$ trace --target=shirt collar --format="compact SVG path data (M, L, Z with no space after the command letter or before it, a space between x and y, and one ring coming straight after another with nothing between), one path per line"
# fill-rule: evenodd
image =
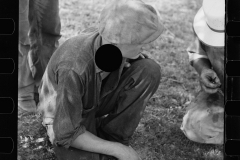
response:
M94 45L94 54L95 54L98 48L102 46L102 37L99 35L96 39ZM103 72L105 71L101 70L95 63L96 73ZM122 65L124 65L126 61L127 58L123 58L123 59L122 63L119 69L123 66Z
M116 88L119 82L124 66L127 58L123 58L122 60L122 64L120 65L119 69L116 70L110 73L112 75L107 79L105 80L108 82L105 82L109 85L106 85L106 86L102 88L101 93L101 98L103 97L112 91ZM93 47L94 57L95 55L95 54L97 50L102 44L102 37L99 35L98 35L94 42ZM97 74L101 72L103 71L100 68L99 69L95 63L96 73Z

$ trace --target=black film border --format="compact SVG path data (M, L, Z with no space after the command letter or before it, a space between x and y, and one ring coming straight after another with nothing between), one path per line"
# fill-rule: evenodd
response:
M224 100L225 104L225 115L224 144L224 159L229 160L240 160L240 0L226 0L226 13L225 22L226 26L225 39L225 97Z

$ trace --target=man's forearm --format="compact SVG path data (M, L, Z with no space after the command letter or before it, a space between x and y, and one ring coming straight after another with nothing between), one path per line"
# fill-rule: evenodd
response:
M112 155L110 156L118 157L118 156L122 150L125 146L122 144L117 142L113 142L102 139L87 131L84 131L86 132L82 134L77 137L73 142L71 146L75 148L91 152L99 153L107 155Z
M197 59L192 62L192 65L198 73L200 75L202 70L205 69L211 69L211 64L209 60L205 58L201 58Z

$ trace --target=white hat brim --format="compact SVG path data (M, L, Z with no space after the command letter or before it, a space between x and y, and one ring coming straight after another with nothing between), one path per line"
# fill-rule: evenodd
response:
M221 47L225 46L225 34L223 31L222 33L216 32L210 29L207 24L205 20L205 18L204 13L202 8L200 8L196 15L194 19L193 27L195 31L195 32L200 40L206 44L212 46Z

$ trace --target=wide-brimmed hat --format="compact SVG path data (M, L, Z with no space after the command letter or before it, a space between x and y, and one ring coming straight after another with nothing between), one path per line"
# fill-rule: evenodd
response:
M140 0L115 0L105 6L100 15L99 20L99 32L102 37L106 40L112 43L121 44L144 44L149 43L157 39L161 34L164 30L164 26L161 22L159 12L152 6L147 4Z
M195 32L200 40L201 41L206 44L212 46L221 47L225 45L225 0L203 0L203 2L202 6L197 13L194 19L193 26Z

